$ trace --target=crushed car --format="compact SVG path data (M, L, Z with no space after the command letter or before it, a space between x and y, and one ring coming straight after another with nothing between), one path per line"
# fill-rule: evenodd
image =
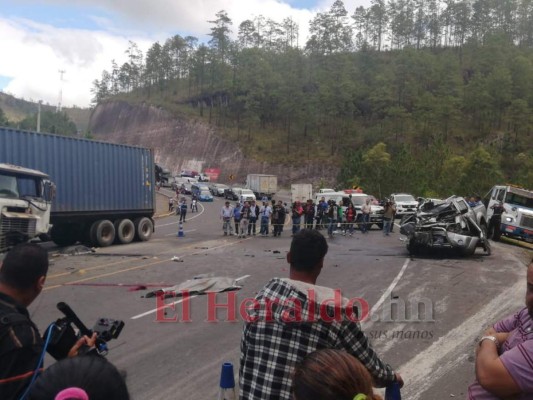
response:
M416 213L403 216L400 225L400 233L407 237L407 248L410 254L418 254L425 250L449 250L465 256L473 255L478 247L482 247L486 254L490 255L491 249L487 234L487 225L486 208L481 202L471 207L463 197L453 196L445 200L430 199L421 203Z

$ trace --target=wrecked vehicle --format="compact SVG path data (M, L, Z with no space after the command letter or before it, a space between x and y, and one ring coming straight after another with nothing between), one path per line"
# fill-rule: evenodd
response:
M491 250L487 235L486 207L481 203L471 207L463 197L453 196L445 200L440 200L433 199L423 202L415 214L404 216L401 221L400 233L407 236L407 248L410 254L417 254L424 250L432 250L441 249L454 251L461 255L468 256L474 254L477 247L483 248L486 254L490 254Z

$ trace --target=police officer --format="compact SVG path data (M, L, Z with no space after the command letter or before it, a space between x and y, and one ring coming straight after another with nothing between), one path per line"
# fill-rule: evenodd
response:
M37 297L43 289L48 269L48 253L38 245L29 243L16 245L6 256L0 268L0 400L17 399L24 393L34 374L39 372L42 367L39 362L44 345L39 333L38 329L30 319L27 308ZM75 356L83 344L94 345L96 334L90 339L85 336L78 341L69 352L69 356Z

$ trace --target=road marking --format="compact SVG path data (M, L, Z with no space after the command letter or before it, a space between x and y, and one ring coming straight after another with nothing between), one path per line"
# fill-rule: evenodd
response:
M146 312L135 316L131 317L132 320L138 319L143 317L154 313L160 310L162 310L168 308L172 305L175 305L181 303L186 300L185 297L181 299L176 301L172 303L167 303L163 306ZM199 295L192 295L187 298L188 299L191 299L198 296Z
M241 281L239 280L243 280L251 276L252 275L246 275L242 276L238 278L236 278L234 282L236 282L234 283Z
M366 319L361 323L365 325L365 329L368 329L372 325L371 316L374 315L388 297L389 299L392 292L396 286L403 275L406 269L410 262L410 258L407 258L404 263L400 271L392 282L372 308L369 314L370 318Z
M398 370L407 384L402 391L402 397L417 400L437 381L451 371L455 369L460 362L465 360L468 356L474 353L476 343L475 339L482 330L486 326L497 317L507 312L511 313L522 306L524 285L522 277L517 283L503 291L479 311L464 322L434 342L427 348L402 365ZM470 380L474 380L473 372Z

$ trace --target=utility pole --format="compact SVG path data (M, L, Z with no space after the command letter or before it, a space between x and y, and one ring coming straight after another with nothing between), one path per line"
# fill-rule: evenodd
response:
M36 131L39 132L40 132L41 118L41 108L42 100L39 100L38 103L37 123Z
M60 83L59 96L58 105L56 111L57 113L61 112L62 102L62 92L63 76L66 71L64 70L59 70L60 78Z

